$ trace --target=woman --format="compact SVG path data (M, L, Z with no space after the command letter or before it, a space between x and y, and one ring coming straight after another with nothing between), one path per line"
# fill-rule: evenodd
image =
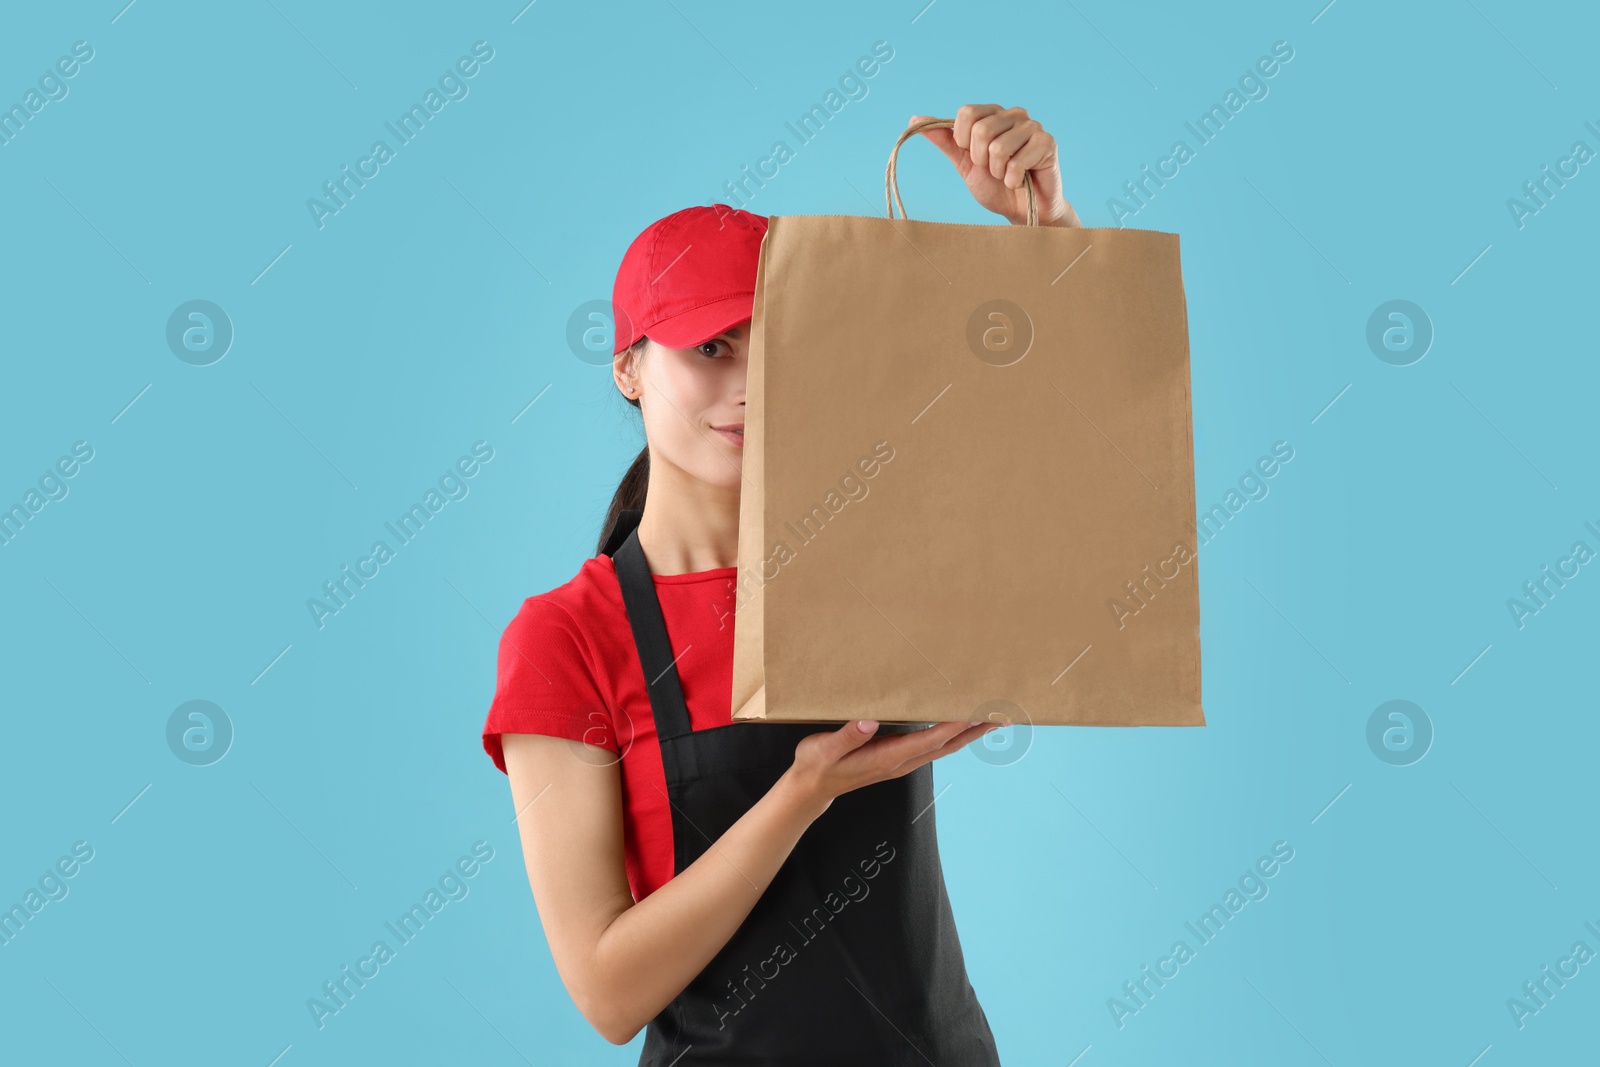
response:
M579 1010L608 1041L623 1045L648 1026L641 1064L946 1064L963 1067L998 1064L993 1036L966 973L938 858L930 762L961 749L994 724L942 723L924 729L862 721L837 726L733 723L730 702L746 355L764 217L720 206L685 209L654 223L628 248L616 281L614 382L642 417L647 441L613 499L597 552L566 585L526 600L500 642L498 685L482 736L485 748L510 780L532 890L557 970ZM1016 224L1026 224L1024 173L1032 173L1041 225L1081 225L1063 195L1054 139L1022 109L967 104L948 127L922 132L951 159L979 203Z

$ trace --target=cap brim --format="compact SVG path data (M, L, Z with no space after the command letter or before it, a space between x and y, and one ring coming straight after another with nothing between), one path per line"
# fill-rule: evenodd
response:
M728 297L696 308L648 327L642 332L658 344L671 348L691 348L713 339L734 326L753 318L753 294Z

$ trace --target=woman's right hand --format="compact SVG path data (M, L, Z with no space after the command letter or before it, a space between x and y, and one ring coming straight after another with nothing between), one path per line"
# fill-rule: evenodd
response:
M992 722L935 723L932 727L876 738L877 722L870 720L849 721L835 731L814 733L802 739L797 746L794 762L788 773L799 787L822 811L840 794L882 781L903 776L936 759L962 749L973 740L1004 724Z

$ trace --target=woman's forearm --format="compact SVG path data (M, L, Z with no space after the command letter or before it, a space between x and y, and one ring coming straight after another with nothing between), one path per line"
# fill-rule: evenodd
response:
M827 807L789 771L696 861L610 922L596 942L586 976L590 1002L584 1013L610 1042L623 1045L675 998L704 968L740 927L804 832Z

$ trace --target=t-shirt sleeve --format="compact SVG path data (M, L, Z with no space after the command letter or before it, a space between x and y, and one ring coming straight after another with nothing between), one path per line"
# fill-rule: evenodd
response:
M503 632L499 645L496 688L482 734L483 747L501 771L506 771L501 736L505 733L535 733L560 737L600 746L620 754L609 707L596 680L590 651L574 619L564 607L535 598L528 598Z

